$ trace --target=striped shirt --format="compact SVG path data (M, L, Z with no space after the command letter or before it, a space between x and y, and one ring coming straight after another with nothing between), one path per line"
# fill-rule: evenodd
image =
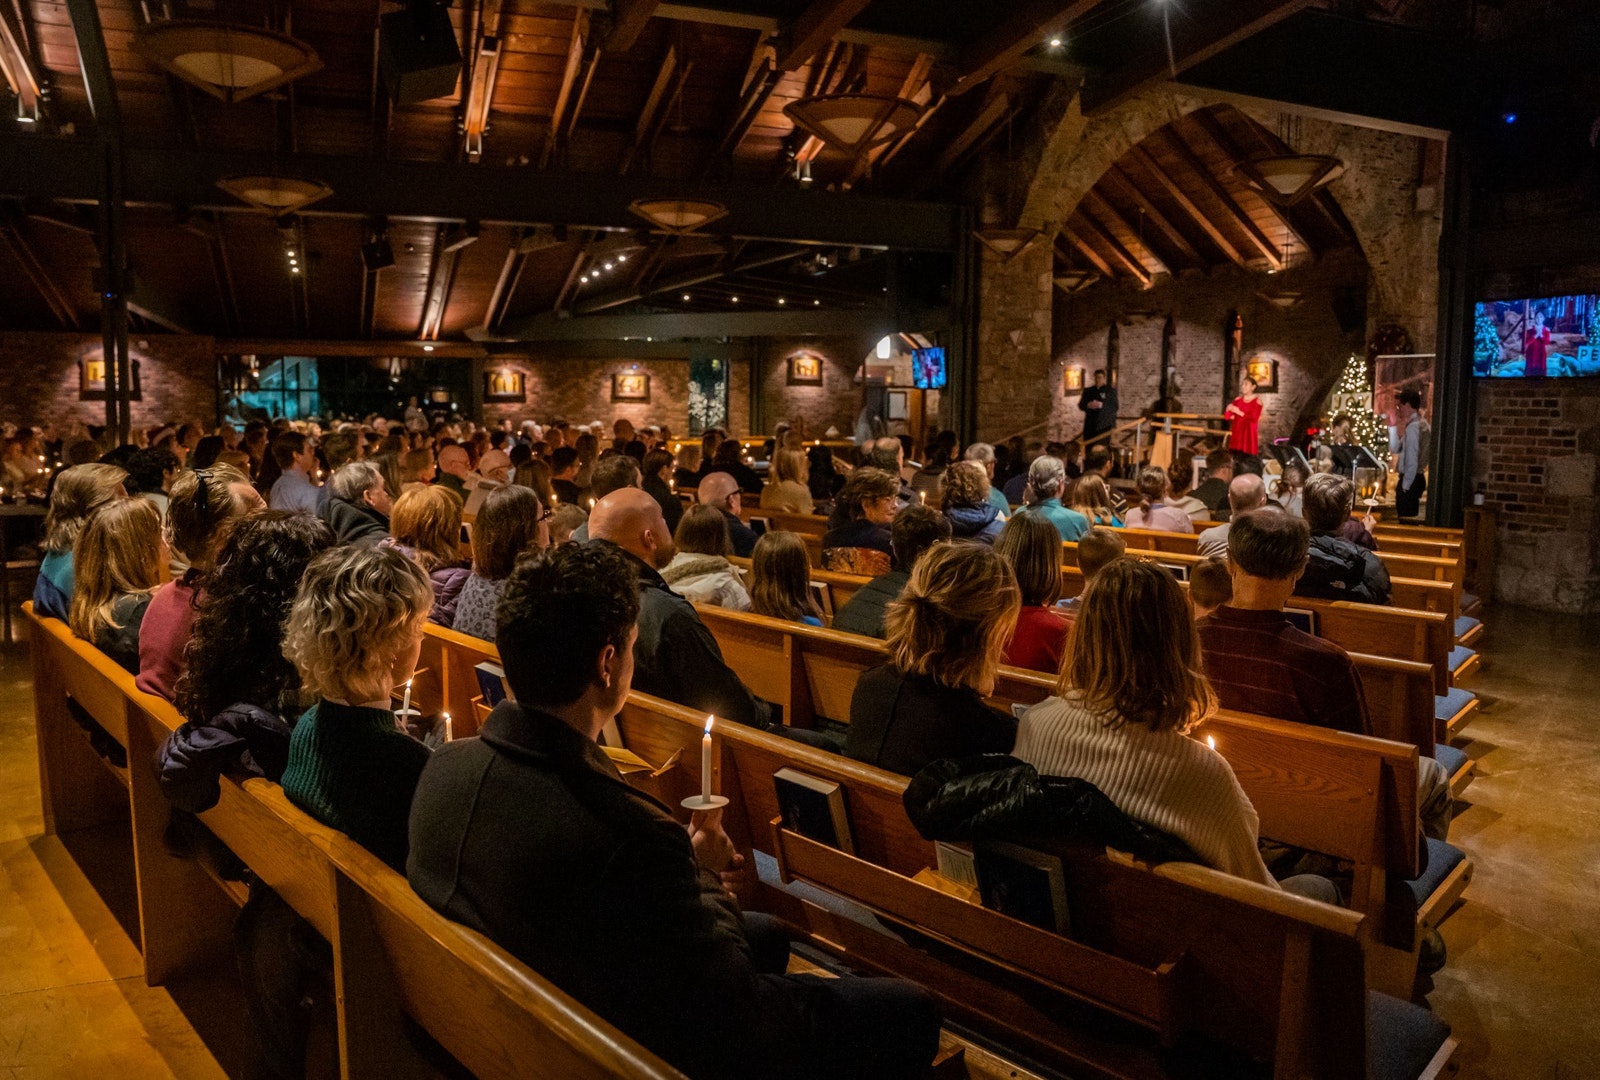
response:
M1197 622L1204 668L1223 708L1359 734L1371 734L1370 721L1359 677L1348 655L1339 646L1310 635L1293 626L1281 611L1243 610L1224 605Z
M1127 816L1181 839L1213 869L1259 883L1277 887L1256 848L1260 819L1224 757L1205 744L1173 730L1153 731L1141 723L1107 724L1104 717L1085 707L1076 692L1063 697L1052 696L1026 710L1020 719L1013 756L1033 766L1043 775L1080 778L1095 785Z

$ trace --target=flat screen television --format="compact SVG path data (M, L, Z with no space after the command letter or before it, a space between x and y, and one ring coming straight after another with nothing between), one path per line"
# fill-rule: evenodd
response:
M944 347L935 347L915 349L912 355L912 369L913 387L924 390L945 388L947 383L947 373Z
M1600 375L1600 294L1580 294L1519 300L1483 302L1476 304L1473 369L1475 376L1493 378L1579 377Z

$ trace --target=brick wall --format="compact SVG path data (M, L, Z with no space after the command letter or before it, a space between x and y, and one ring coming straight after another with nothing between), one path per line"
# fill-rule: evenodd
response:
M835 427L845 438L850 436L863 402L863 389L855 380L856 373L877 342L862 336L846 336L765 340L758 349L759 393L769 428L784 420L803 420L808 436L820 438L829 427ZM822 380L819 385L789 384L790 359L801 352L819 357Z
M79 358L88 355L99 358L102 342L98 335L0 331L0 420L26 426L52 425L59 430L76 421L98 425L105 423L105 402L79 400ZM197 336L165 335L134 338L129 349L131 358L139 362L142 399L131 403L131 416L134 427L151 427L174 422L195 421L209 426L216 424L215 361L213 338Z
M498 356L482 365L489 369L507 368L525 375L526 403L486 403L483 410L486 421L534 419L542 421L558 418L574 423L605 422L624 417L641 427L647 424L667 424L676 435L688 432L688 359L581 358ZM729 383L729 425L741 433L750 425L750 366L747 360L732 360ZM649 403L612 402L612 375L621 373L642 373L650 375L650 399Z
M1486 381L1477 382L1473 484L1484 491L1486 505L1496 510L1499 535L1495 596L1502 601L1569 613L1600 612L1600 424L1600 384L1592 380Z

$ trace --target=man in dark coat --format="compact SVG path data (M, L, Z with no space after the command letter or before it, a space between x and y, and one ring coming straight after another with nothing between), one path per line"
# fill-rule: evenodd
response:
M773 920L742 915L719 877L740 864L716 811L695 814L686 831L662 804L627 784L595 740L622 708L631 685L635 621L641 614L634 568L619 547L598 542L565 546L516 568L501 602L497 644L515 699L499 704L475 738L445 744L427 765L413 799L408 877L418 894L443 914L482 932L566 992L682 1071L701 1080L760 1076L785 1080L924 1076L938 1045L938 1010L924 989L899 980L786 976L788 948Z
M1318 474L1305 484L1302 501L1303 514L1311 532L1309 562L1295 589L1295 595L1324 599L1388 605L1392 583L1387 568L1375 553L1340 535L1340 530L1349 522L1355 494L1351 479L1335 474Z
M633 486L612 492L597 504L588 521L591 542L600 542L622 551L637 575L640 594L639 634L633 651L636 667L633 680L636 689L715 716L762 728L772 719L770 705L753 695L724 661L718 645L687 599L672 591L657 570L670 562L675 550L659 505L645 491Z
M1092 385L1081 392L1078 407L1084 414L1084 425L1080 440L1086 443L1096 436L1111 431L1117 424L1118 398L1116 389L1108 385L1105 371L1101 369L1094 373Z
M739 515L742 494L737 481L732 475L724 472L716 472L708 474L701 482L696 501L717 508L727 524L735 556L745 558L751 557L759 535L742 521Z
M331 496L320 509L319 516L333 531L340 543L368 547L376 545L388 535L392 504L381 473L371 462L353 461L342 466L334 473L329 485Z

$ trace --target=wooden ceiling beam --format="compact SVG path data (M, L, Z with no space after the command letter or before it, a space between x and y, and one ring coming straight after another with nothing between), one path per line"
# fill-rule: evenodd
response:
M620 162L618 171L619 175L627 175L644 145L646 139L663 104L677 65L677 46L669 44L657 70L657 74L636 122L633 140Z
M868 174L878 163L886 163L912 137L919 131L934 111L935 106L929 104L933 96L931 77L934 59L930 53L919 53L901 85L898 96L915 102L924 107L915 125L895 139L875 146L856 159L844 183L847 188Z
M1082 110L1087 117L1099 115L1151 87L1171 79L1302 10L1314 6L1318 0L1231 0L1218 8L1218 13L1201 18L1176 17L1169 11L1163 13L1169 20L1170 34L1151 43L1150 47L1135 56L1122 58L1114 67L1086 79L1081 95Z
M229 255L220 221L216 215L210 215L210 227L205 238L211 263L219 304L224 316L224 324L229 334L237 334L240 329L240 314L236 288Z
M768 57L747 86L738 103L719 145L718 152L707 161L706 173L711 171L734 154L775 89L782 73L773 60Z
M1210 169L1190 147L1178 127L1174 125L1164 129L1165 142L1191 172L1199 178L1273 270L1282 269L1282 257L1278 250L1220 182Z
M1074 249L1096 267L1103 276L1109 278L1116 277L1117 273L1108 261L1104 258L1091 246L1069 225L1062 225L1060 235L1065 238Z
M1152 275L1149 269L1119 241L1109 228L1083 207L1080 207L1076 217L1089 234L1100 241L1111 254L1114 260L1119 263L1143 285L1147 286L1151 283Z
M981 138L1003 121L1011 109L1011 98L1007 93L992 93L989 99L978 113L959 134L947 143L937 162L934 173L942 175L946 173L970 151L976 148Z
M1202 109L1188 114L1198 122L1198 126L1220 151L1234 163L1235 167L1249 156L1236 143L1209 109ZM1290 235L1294 241L1308 253L1313 255L1317 252L1293 220L1289 212L1272 201L1263 197L1262 201L1280 224Z
M1107 173L1131 199L1149 222L1166 238L1167 242L1185 258L1198 266L1205 266L1205 261L1198 251L1182 232L1145 194L1128 174L1118 165L1113 165Z
M624 338L722 338L819 336L858 333L880 336L913 327L923 332L939 332L951 326L952 314L946 307L892 311L885 308L857 310L810 308L804 310L687 312L595 315L567 319L548 315L509 322L498 339L479 334L471 335L477 340L499 340L519 342L617 340Z
M1143 144L1133 147L1130 153L1172 199L1179 204L1194 223L1198 225L1231 262L1240 267L1247 267L1247 262L1242 252L1166 171Z
M50 310L52 315L64 329L78 329L77 317L69 299L52 277L22 230L14 215L9 212L0 217L0 237L10 249L13 257Z
M548 167L560 137L564 118L584 61L586 40L589 29L589 11L579 7L575 13L567 50L565 64L556 102L551 115L546 138L540 157L540 168Z
M95 123L102 133L119 134L122 128L120 111L103 30L95 0L65 0L77 46L81 71Z
M689 272L658 281L643 289L626 289L598 295L575 306L574 311L580 315L592 314L649 297L706 284L728 276L791 260L809 252L810 248L793 248L737 262L727 259L719 260L717 267Z
M988 79L1020 62L1027 52L1055 33L1060 32L1098 6L1101 0L1032 0L1004 20L989 34L961 52L960 73L948 90L951 95L965 94Z
M1119 226L1137 238L1143 254L1155 260L1158 265L1156 272L1172 273L1165 259L1148 244L1142 227L1126 220L1118 210L1096 192L1091 190L1079 211L1109 239L1116 240L1115 235L1109 231L1109 225ZM1117 240L1117 245L1143 266L1142 260Z
M659 7L659 0L612 0L611 24L600 43L602 50L611 53L625 53L629 51Z
M38 62L30 50L26 34L19 12L11 7L11 0L0 0L0 73L16 95L21 99L21 106L29 115L40 115L44 112L43 92L37 72Z
M776 64L781 71L796 71L807 63L842 31L848 23L865 9L870 0L812 0L811 4L780 34Z

